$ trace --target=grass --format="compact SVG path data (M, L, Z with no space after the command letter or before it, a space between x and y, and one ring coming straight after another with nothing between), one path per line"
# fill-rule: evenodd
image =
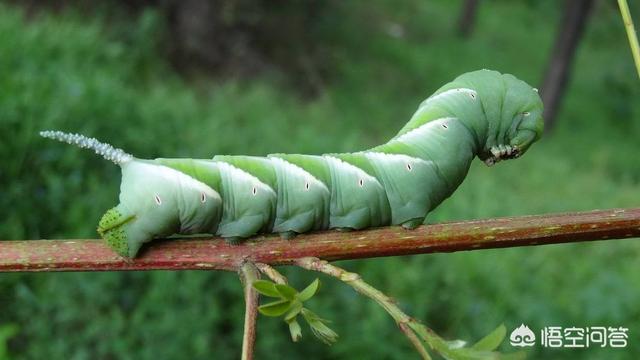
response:
M138 156L210 157L214 154L321 153L362 149L385 141L401 127L424 97L461 72L484 67L513 73L533 84L539 82L552 41L559 6L552 2L483 2L472 39L456 39L453 27L459 2L404 2L398 5L379 0L367 3L336 4L335 16L323 19L318 32L332 54L333 70L320 97L307 101L271 74L248 81L201 80L196 88L178 77L158 54L163 26L159 13L147 11L135 19L113 23L69 11L28 19L17 9L0 4L0 132L6 136L0 144L0 239L21 239L94 237L97 218L117 200L119 169L89 153L38 138L40 129L61 129L99 137ZM640 346L632 337L640 331L638 256L640 244L632 240L342 262L341 264L398 299L402 307L447 337L474 340L504 321L509 331L523 322L536 331L545 326L626 326L632 335L627 351L611 349L553 350L534 347L531 358L631 359ZM7 352L18 358L80 359L89 358L237 358L240 348L243 304L241 287L234 275L203 272L154 272L140 273L0 274L0 329L18 327ZM616 7L598 4L578 53L573 74L555 132L534 146L522 159L487 168L478 161L457 193L432 214L431 222L640 205L640 104L636 101L640 93ZM404 359L415 354L384 312L343 286L328 280L310 306L333 321L341 340L331 348L315 342L308 333L298 345L290 343L285 325L266 318L259 320L257 358L349 358L370 357ZM297 285L309 282L315 275L288 268L285 273Z

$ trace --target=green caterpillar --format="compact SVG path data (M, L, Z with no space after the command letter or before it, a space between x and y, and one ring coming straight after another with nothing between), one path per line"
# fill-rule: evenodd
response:
M543 129L542 102L535 89L511 75L487 70L465 73L442 87L420 105L417 111L397 135L385 144L360 152L322 155L274 154L264 157L242 156L216 156L212 159L167 159L143 160L92 138L55 131L42 131L40 135L91 149L122 167L120 203L105 213L98 225L98 233L119 255L134 258L144 242L174 234L216 234L234 243L258 233L274 232L288 238L304 232L326 229L359 229L397 224L411 230L424 222L426 215L454 192L464 179L475 155L489 165L501 160L520 157L541 136Z

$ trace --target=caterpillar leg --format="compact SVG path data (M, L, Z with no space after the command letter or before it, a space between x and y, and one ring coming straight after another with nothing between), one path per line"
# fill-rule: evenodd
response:
M238 236L233 236L231 237L225 237L224 239L227 244L235 246L235 245L239 245L246 239Z
M298 233L294 231L285 231L279 233L280 237L285 240L290 240L294 238L298 235Z
M412 230L423 224L424 219L422 218L413 218L415 219L411 219L401 224L401 225L404 229L411 230Z

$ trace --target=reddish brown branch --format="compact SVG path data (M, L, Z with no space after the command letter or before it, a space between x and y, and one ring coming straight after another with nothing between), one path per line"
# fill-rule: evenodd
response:
M180 269L224 270L237 271L244 260L274 265L291 264L295 259L312 256L328 260L337 260L492 248L564 243L569 242L640 237L640 208L604 210L576 213L515 217L428 225L410 231L397 227L390 227L345 233L332 231L302 235L292 240L283 240L275 236L258 236L240 246L229 245L219 238L207 238L163 241L156 241L135 260L126 260L115 254L100 241L92 240L0 241L0 271L90 271Z

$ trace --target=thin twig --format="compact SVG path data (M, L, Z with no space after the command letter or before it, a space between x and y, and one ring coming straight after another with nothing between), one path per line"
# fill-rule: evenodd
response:
M409 339L412 343L423 359L431 360L430 356L424 347L421 340L411 328L411 327L404 323L397 324L402 331Z
M433 348L439 348L435 342L441 339L433 339L434 333L426 330L426 327L402 311L391 298L362 280L358 274L347 271L331 264L326 261L311 257L307 257L296 260L296 265L309 270L318 271L334 277L344 282L354 288L357 292L374 300L388 312L424 359L430 359L427 351L424 347L422 343L411 330L415 331L419 335ZM417 332L416 329L424 326L424 330Z
M632 19L630 12L629 7L626 0L618 0L620 10L623 20L628 37L631 50L637 71L640 78L640 48L637 36Z
M287 284L287 280L285 276L284 276L274 268L271 266L267 264L261 263L255 263L255 265L261 273L262 273L268 277L274 282L278 284Z
M245 308L244 333L243 338L242 353L241 360L252 360L254 357L254 349L256 337L256 323L258 314L259 296L258 292L253 288L253 283L260 278L260 273L254 264L250 262L244 262L240 268L240 277L244 288Z

